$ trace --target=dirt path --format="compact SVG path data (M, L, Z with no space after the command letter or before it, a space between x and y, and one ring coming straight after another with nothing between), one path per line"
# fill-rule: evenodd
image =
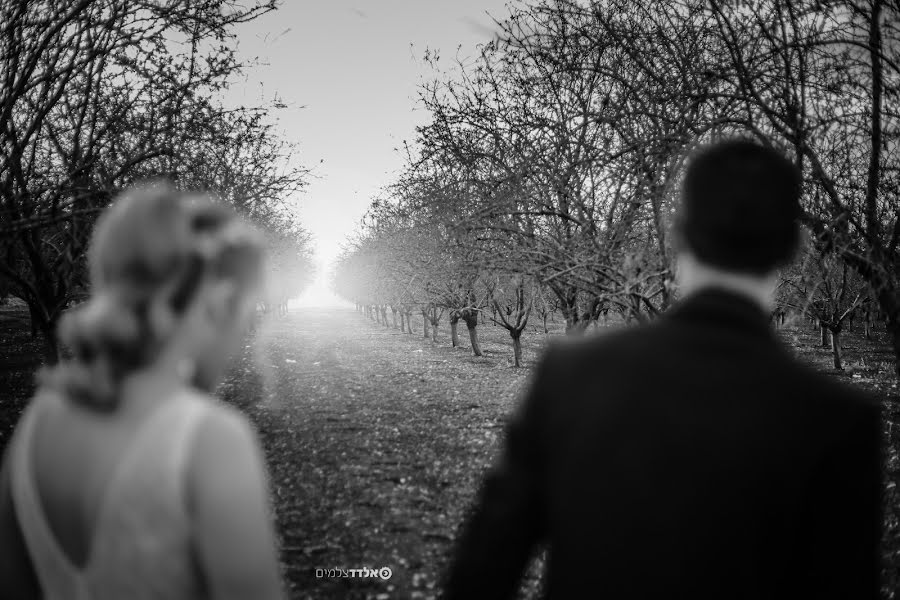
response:
M453 535L494 452L504 420L528 376L528 369L512 369L496 357L472 358L465 349L456 349L376 325L349 309L309 309L273 324L263 335L265 351L254 370L251 350L223 387L223 396L246 409L259 429L270 467L277 515L283 538L282 556L293 597L424 598L432 596ZM391 568L392 578L319 578L315 569L376 569ZM252 376L257 369L263 378Z

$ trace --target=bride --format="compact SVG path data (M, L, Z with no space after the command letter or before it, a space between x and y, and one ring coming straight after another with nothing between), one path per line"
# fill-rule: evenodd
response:
M263 243L259 234L226 208L201 197L186 196L163 186L153 186L125 193L97 222L88 256L93 295L88 302L66 315L60 326L60 338L72 351L72 358L41 374L37 393L20 420L4 460L0 488L0 595L4 598L89 599L278 598L282 596L264 465L254 430L242 415L210 395L224 372L228 357L239 349L253 313L263 269Z

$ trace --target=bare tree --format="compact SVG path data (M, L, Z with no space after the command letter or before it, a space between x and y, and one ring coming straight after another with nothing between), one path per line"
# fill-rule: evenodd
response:
M27 3L0 0L0 198L0 275L29 308L34 329L43 333L46 360L54 361L58 354L54 328L63 310L85 292L84 252L95 217L123 187L143 179L164 176L180 181L185 174L212 173L207 165L236 147L242 158L271 159L271 153L260 150L275 140L260 119L241 111L225 111L211 99L241 67L228 43L233 26L274 9L274 1L244 4L229 0L160 3L113 0L48 1ZM231 166L204 180L209 186L252 216L264 217L262 207L272 190L296 187L303 173L290 172L273 186L270 171L255 174ZM246 139L256 139L256 152L245 145ZM240 205L248 198L254 207Z

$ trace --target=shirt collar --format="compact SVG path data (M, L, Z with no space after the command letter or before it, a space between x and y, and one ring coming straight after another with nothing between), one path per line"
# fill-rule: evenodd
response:
M681 300L665 313L665 317L673 320L697 323L705 323L722 327L727 327L762 333L774 338L774 333L769 323L769 316L763 307L755 300L744 294L718 287L708 287L694 292Z

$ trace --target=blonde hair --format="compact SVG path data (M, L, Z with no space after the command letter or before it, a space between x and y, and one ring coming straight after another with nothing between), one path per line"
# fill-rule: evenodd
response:
M250 292L261 285L265 244L259 232L241 220L235 212L205 196L180 193L164 183L124 191L97 221L87 255L92 289L91 299L64 314L58 330L61 342L71 349L73 356L39 375L39 383L57 390L74 401L98 408L112 409L117 405L119 384L124 376L152 362L175 330L177 316L185 310L204 281L209 278L234 280L240 292Z

